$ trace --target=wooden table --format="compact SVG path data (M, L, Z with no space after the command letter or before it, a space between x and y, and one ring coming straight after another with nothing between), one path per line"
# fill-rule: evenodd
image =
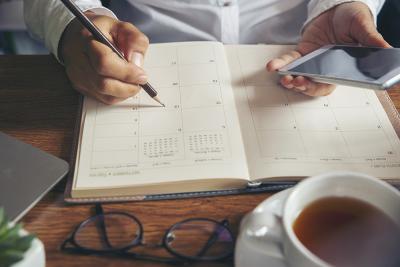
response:
M71 87L62 67L50 56L0 56L0 130L23 141L68 161L70 156L78 105L78 94ZM150 262L92 256L69 255L60 251L59 246L77 224L92 214L92 205L68 205L63 202L64 179L49 193L22 219L27 230L36 234L44 243L46 250L47 266L171 266ZM270 194L264 193L255 194L200 198L180 200L137 202L104 205L105 210L121 210L130 212L140 219L144 226L146 243L158 243L169 226L183 219L193 217L205 217L217 219L227 218L231 222L231 227L236 235L241 218ZM389 93L398 110L400 108L400 89ZM195 266L231 266L231 262L223 263L200 263ZM143 249L147 252L159 253L148 249Z

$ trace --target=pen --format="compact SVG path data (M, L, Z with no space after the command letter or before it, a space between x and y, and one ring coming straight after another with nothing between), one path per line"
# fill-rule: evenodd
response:
M61 0L66 7L73 13L84 27L88 29L93 36L100 42L106 45L110 48L122 59L126 62L128 62L123 55L108 39L86 16L75 3L70 0ZM140 86L145 90L148 95L160 104L165 107L165 106L160 100L157 96L157 91L148 83Z

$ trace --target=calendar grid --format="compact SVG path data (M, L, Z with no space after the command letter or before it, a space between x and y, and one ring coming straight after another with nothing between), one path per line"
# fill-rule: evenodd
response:
M96 106L95 122L96 133L93 137L92 154L92 168L98 168L102 166L109 168L104 162L114 161L116 166L143 165L150 164L154 161L163 161L176 164L183 160L192 159L189 164L195 159L214 157L226 159L230 157L230 137L227 128L227 116L223 98L218 63L214 45L197 45L201 55L194 57L184 45L173 45L167 50L162 48L161 53L152 51L156 56L147 58L145 67L149 75L149 79L159 92L159 96L166 104L165 108L155 107L147 95L142 93L114 107L109 107L99 103ZM112 147L114 143L123 142L130 139L137 144L134 148L127 144L124 146L116 144L117 148ZM114 159L107 159L101 154L109 151L116 155ZM135 156L128 160L128 155L135 150ZM132 124L129 120L132 116L137 119ZM217 122L212 122L211 118L216 118ZM157 126L160 122L164 126ZM185 96L187 101L182 102ZM104 145L108 141L110 145ZM96 144L100 148L95 148Z

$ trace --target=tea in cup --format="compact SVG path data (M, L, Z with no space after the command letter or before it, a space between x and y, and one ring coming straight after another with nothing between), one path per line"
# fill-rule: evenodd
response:
M364 267L375 266L400 266L400 253L397 252L400 247L400 192L389 184L376 178L363 174L351 172L332 172L304 179L289 192L283 202L283 209L277 214L268 210L256 209L245 217L242 231L248 241L246 251L251 251L253 266L288 266L305 267L338 266L360 266ZM273 261L275 265L270 265L267 261ZM247 255L237 255L242 258Z

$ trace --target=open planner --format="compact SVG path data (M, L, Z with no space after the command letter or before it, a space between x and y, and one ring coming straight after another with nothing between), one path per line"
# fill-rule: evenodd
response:
M244 188L250 183L290 180L335 170L346 170L362 172L385 179L400 179L400 162L399 115L385 92L377 93L371 90L340 86L330 95L325 97L310 97L284 89L279 84L279 75L265 71L266 62L294 47L278 45L225 45L215 42L175 43L151 44L147 53L144 67L152 84L167 107L160 107L143 91L136 96L118 104L107 106L87 97L83 100L79 133L77 141L74 170L67 192L67 201L78 202L106 200L141 200L153 195L198 192L226 190Z

